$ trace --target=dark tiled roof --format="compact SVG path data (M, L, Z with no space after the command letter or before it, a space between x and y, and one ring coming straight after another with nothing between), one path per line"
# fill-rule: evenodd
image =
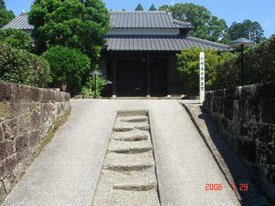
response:
M116 36L106 35L105 38L107 41L107 50L110 51L180 51L189 48L193 46L197 48L215 50L229 50L231 47L227 45L217 43L192 37L174 36L133 36Z
M34 27L33 26L29 24L27 14L25 13L23 14L21 14L10 22L5 26L1 29L6 29L10 28L22 30L32 30Z
M174 20L171 13L168 13L164 11L110 11L111 20L111 24L113 28L167 28L169 29L174 28L191 28L191 24L190 23L182 22Z
M173 19L171 13L167 13L162 11L110 11L111 24L113 28L125 28L123 29L130 28L163 28L167 29L180 28L191 28L191 23L181 22ZM20 15L14 19L2 29L12 28L23 30L32 30L33 26L28 23L27 13Z
M191 37L175 36L139 36L135 35L129 36L118 36L106 35L107 43L107 50L120 51L122 50L127 51L141 51L145 50L150 51L180 51L184 49L187 49L192 46L199 47L203 49L212 49L227 50L231 48L230 46L196 38ZM113 28L145 28L163 28L167 29L180 28L190 28L191 24L175 20L170 13L155 11L135 11L131 12L125 11L110 11L111 17L111 23L113 26ZM32 30L33 26L28 23L27 13L20 15L14 19L2 29L12 28L23 30Z

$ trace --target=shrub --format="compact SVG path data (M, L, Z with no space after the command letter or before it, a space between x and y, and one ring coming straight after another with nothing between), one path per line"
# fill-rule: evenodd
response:
M79 51L79 50L61 46L57 46L50 49L43 53L41 56L48 60L51 68L52 86L61 88L63 90L70 92L74 94L78 93L81 87L82 81L89 71L90 69L90 59L84 54Z
M12 29L8 28L10 29L0 30L0 41L10 45L15 48L22 49L30 50L32 47L32 40L30 36L26 33L23 31L15 29Z
M246 49L244 53L244 84L251 84L275 80L275 34L269 39L264 41L255 47L251 49ZM218 65L217 70L217 88L221 88L232 87L240 85L241 75L241 58L239 54L234 58L230 59L223 64L222 65Z
M12 48L11 46L6 44L0 43L0 80L5 81L16 83L26 84L32 86L43 87L47 87L49 82L51 81L50 74L50 68L48 62L42 58L34 54L32 54L25 50Z
M216 66L221 63L223 63L226 59L230 57L231 55L230 53L226 52L219 53L218 51L212 50L203 50L198 48L192 47L187 50L183 50L180 54L177 54L177 68L180 72L181 75L184 80L185 84L184 85L184 89L187 94L197 94L199 91L199 59L200 53L202 50L205 54L205 76L206 80L205 81L206 89L211 89L215 87L216 81Z
M81 89L81 95L92 96L94 96L95 90L95 81L94 76L92 77L88 77L85 85ZM107 83L105 79L100 76L97 75L96 78L96 97L101 96L101 93Z
M93 63L100 57L100 53L105 44L103 36L109 29L110 17L109 13L102 0L42 0L34 0L27 18L34 27L32 35L37 47L37 52L40 54L46 51L50 47L60 45L77 49L90 57Z

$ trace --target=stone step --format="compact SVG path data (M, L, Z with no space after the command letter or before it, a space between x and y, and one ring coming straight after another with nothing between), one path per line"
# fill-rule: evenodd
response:
M150 129L149 125L147 126L141 126L135 127L136 129L144 131L148 131L149 133Z
M149 130L149 126L148 122L140 122L136 123L122 122L116 122L113 129L114 132L129 131L134 129L138 129L146 131Z
M127 183L115 184L113 187L113 189L120 190L137 191L146 191L154 189L158 188L157 187L157 183L155 182L153 183L137 184L131 184Z
M142 191L137 191L117 190L113 190L112 188L112 192L107 192L106 189L101 192L101 195L96 196L95 198L92 206L158 206L160 205L158 197L156 190Z
M140 171L141 171L145 170L154 166L153 164L148 163L146 164L129 164L125 165L121 164L108 164L103 166L103 169L106 169L114 171L123 172Z
M158 198L158 196L156 190L142 191L136 191L118 190L114 190L113 195L113 199L118 201L114 201L112 205L113 206L159 206L160 204Z
M149 139L150 133L148 131L144 131L135 129L134 130L122 132L114 132L112 135L112 139L124 141L139 141Z
M116 136L113 138L114 140L123 141L139 141L148 140L148 135L136 135L128 136L124 135L126 136Z
M149 125L143 125L145 126L139 125L130 126L128 125L120 125L122 126L118 126L113 128L113 132L127 132L131 131L135 129L135 130L148 131L149 133Z
M100 178L100 183L97 188L97 194L95 197L93 205L115 205L113 201L115 200L119 200L118 205L132 205L131 202L126 202L133 197L136 198L133 203L134 206L138 200L146 202L149 198L153 202L158 203L157 195L153 195L155 193L157 194L156 189L157 181L155 175L155 169L152 167L142 171L137 171L129 173L127 172L120 172L109 170L103 169ZM157 204L153 204L149 203L143 205L159 205Z
M104 180L103 181L109 182L113 185L118 184L127 184L134 185L136 184L145 185L148 183L156 183L155 170L155 168L150 165L145 166L149 168L140 167L139 166L137 170L126 171L116 170L107 169L103 168L101 175ZM137 169L137 168L130 168L133 169ZM138 169L142 169L143 170L140 170Z
M155 163L153 155L153 147L151 141L148 113L147 111L119 111L114 125L110 143L109 143L99 181L93 203L94 206L138 206L142 205L159 206L160 204L158 199L157 186L157 181L155 167Z
M106 158L104 162L104 165L143 165L154 164L154 161L152 151L148 151L148 152L139 153L135 154L124 154L109 152L107 153Z
M135 130L148 131L149 133L149 128L150 130L149 126L134 126L132 127L124 126L122 127L115 127L113 128L113 132L126 132L133 131L135 128Z
M128 111L126 110L124 111L118 111L117 114L117 118L121 117L132 116L148 116L148 111L139 110L139 111L134 110L132 111L128 110Z
M136 128L130 127L114 127L113 130L113 132L128 132L133 130L134 129Z
M112 139L109 145L108 151L113 152L122 153L126 153L130 154L146 152L152 150L152 146L149 140L139 141L117 141Z
M117 149L107 150L110 152L125 154L136 154L150 151L151 149L152 151L152 147L141 147L137 148L133 148L121 149Z
M116 119L121 122L135 123L148 122L148 117L146 116L127 116L125 117L120 117Z

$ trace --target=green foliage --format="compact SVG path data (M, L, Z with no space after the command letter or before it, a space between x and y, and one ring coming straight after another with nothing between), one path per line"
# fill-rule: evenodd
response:
M260 24L256 21L252 22L253 21L247 19L240 23L233 22L229 29L228 33L231 39L233 40L244 37L245 38L254 40L257 43L264 39L264 32Z
M205 54L205 76L206 80L205 81L206 88L209 89L214 88L216 83L216 67L217 65L223 63L230 56L232 56L228 53L219 53L218 51L212 50L204 50L193 47L191 47L191 48L187 50L183 50L180 54L177 54L177 67L185 83L184 88L187 94L197 94L199 91L199 59L200 53L202 50Z
M168 8L169 12L171 7L166 4L164 5L163 5L159 7L159 11L167 11Z
M51 82L50 72L50 68L48 62L42 58L36 55L32 54L25 50L17 49L13 48L6 44L0 43L0 80L5 81L16 83L25 84L32 86L43 87L47 87L49 82Z
M103 78L100 76L96 75L96 89L95 88L95 78L94 76L90 77L87 78L86 85L81 88L81 95L90 96L94 96L96 90L96 95L97 97L102 95L101 94L101 93L105 86L106 84L107 86L107 81Z
M225 20L223 19L217 19L219 18L215 16L211 16L211 18L208 24L208 33L206 39L217 42L221 41L225 39L226 39L227 35L228 27Z
M157 10L154 4L152 4L149 10L150 11L157 11Z
M99 58L101 50L105 43L103 36L109 29L110 17L108 11L105 7L105 4L100 0L66 0L68 1L60 0L35 0L31 7L31 10L28 17L30 24L34 25L32 36L37 46L38 54L42 53L51 47L59 45L72 48L75 48L79 50L90 57L93 62Z
M246 85L268 81L275 80L275 34L269 40L265 40L252 49L247 49L244 53L244 82ZM233 58L228 60L224 64L217 66L217 81L216 88L223 88L232 87L240 85L241 78L241 58L239 54Z
M32 46L32 41L30 36L25 32L20 30L14 29L8 28L10 29L0 30L0 41L1 41L10 45L15 48L22 49L30 50Z
M14 18L15 18L15 16L13 12L14 11L9 10L11 11L7 11L6 6L4 0L0 0L0 28L4 27L7 24Z
M144 11L144 10L141 4L139 3L135 10L138 11Z
M41 56L48 60L51 70L52 84L51 86L60 88L67 91L73 93L71 94L76 94L80 88L85 75L89 72L90 68L90 60L87 56L76 49L71 49L67 47L59 46L49 49Z
M192 36L200 38L207 39L213 41L219 41L224 38L224 36L226 33L228 29L227 25L224 19L218 19L218 17L214 16L212 16L210 11L208 11L205 7L201 6L191 3L178 3L173 6L164 5L159 8L160 11L167 10L167 9L171 12L172 12L173 17L178 20L192 23L193 29L188 33Z
M234 22L229 29L224 19L220 19L216 16L212 16L211 12L204 7L191 3L178 3L173 6L164 5L160 6L159 10L164 11L168 9L172 14L175 19L182 21L189 22L192 24L193 28L189 33L192 36L218 42L229 44L233 40L243 37L254 40L257 43L264 39L264 32L260 24L256 21L245 20L241 23Z

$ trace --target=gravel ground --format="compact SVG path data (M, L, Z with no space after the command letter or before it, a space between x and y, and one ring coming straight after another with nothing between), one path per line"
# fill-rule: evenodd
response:
M175 100L72 100L72 113L67 123L59 129L52 141L30 167L19 184L14 189L5 201L4 206L49 206L53 205L68 206L87 206L91 205L107 147L117 110L148 110L151 124L156 163L161 205L165 206L190 205L239 205L238 201L210 153L183 107ZM205 184L222 184L223 188L221 191L205 191ZM144 199L145 205L152 206ZM113 205L124 205L117 203Z

